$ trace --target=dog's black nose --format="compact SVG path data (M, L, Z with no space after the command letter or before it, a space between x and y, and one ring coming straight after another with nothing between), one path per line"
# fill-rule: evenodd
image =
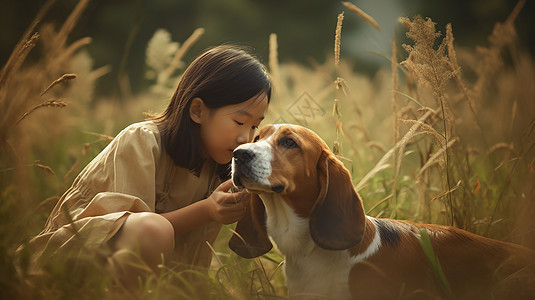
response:
M254 152L250 151L252 150L244 149L236 149L233 153L234 158L241 162L245 163L251 161L255 156Z

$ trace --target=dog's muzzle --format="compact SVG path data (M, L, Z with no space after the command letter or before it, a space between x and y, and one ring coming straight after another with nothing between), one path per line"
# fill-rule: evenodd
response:
M268 178L271 174L271 158L270 153L257 144L244 144L235 149L233 154L232 169L232 179L235 186L239 188L246 188L250 191L259 191L280 193L284 191L284 185L279 185L273 186Z
M246 182L253 179L251 177L251 172L250 164L252 160L253 160L255 156L254 152L248 149L237 149L233 152L232 175L232 179L235 185L239 188L245 188L244 181Z

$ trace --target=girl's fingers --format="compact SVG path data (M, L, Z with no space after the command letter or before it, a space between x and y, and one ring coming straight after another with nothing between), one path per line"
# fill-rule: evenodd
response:
M240 204L242 202L242 198L240 194L238 193L232 193L229 198L228 200L228 204L234 206Z
M232 179L229 179L219 185L216 190L220 190L221 191L226 192L233 186Z
M250 198L250 194L247 192L244 191L240 192L234 193L236 200L237 203L244 202L245 202Z
M235 222L239 220L243 217L246 212L246 203L248 203L244 201L236 205L230 206L225 206L223 210L220 213L221 219L223 224L230 224Z
M248 202L245 198L241 200L238 201L240 202L234 203L235 202L227 203L229 205L225 205L225 208L230 212L237 212L241 213L244 211L245 211L247 204L248 206Z
M216 189L211 197L214 201L220 208L219 212L217 213L219 216L219 222L223 224L230 224L235 222L241 219L245 213L250 198L250 194L245 191L230 193L228 192L233 184L231 180L227 180L219 185Z
M245 206L243 201L242 203L237 203L239 204L233 205L225 206L225 209L229 214L234 213L241 213L245 210Z
M221 205L228 206L234 206L244 202L249 198L249 194L246 192L238 192L234 193L226 193L222 196L223 198L221 202Z

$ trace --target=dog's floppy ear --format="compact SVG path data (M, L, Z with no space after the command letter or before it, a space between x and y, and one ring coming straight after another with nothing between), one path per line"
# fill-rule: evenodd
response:
M348 171L338 159L337 160L330 151L324 150L317 164L320 192L309 218L310 233L315 243L322 248L330 250L338 250L347 249L357 244L361 241L365 227L365 216L362 204L352 184L350 175Z
M229 248L239 255L245 258L255 258L270 251L273 246L267 235L266 226L266 217L264 205L260 198L257 194L251 194L250 203L244 216L237 224L235 230L240 236L233 234L229 242Z

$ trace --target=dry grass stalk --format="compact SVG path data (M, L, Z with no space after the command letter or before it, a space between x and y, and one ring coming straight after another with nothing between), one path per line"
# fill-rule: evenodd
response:
M201 37L204 34L205 30L204 28L197 28L183 43L177 51L170 64L163 74L162 79L158 78L161 82L165 82L175 71L180 65L182 59L186 52L190 49L192 45L196 43Z
M50 107L63 108L67 106L67 103L62 100L50 100L43 102L35 106L25 113L23 115L16 123L16 125L17 125L29 115L39 108L48 107Z
M41 165L37 159L33 164L29 164L26 166L31 167L35 167L43 171L49 175L55 176L56 175L54 171L53 171L51 167L42 164ZM17 169L12 167L12 168L1 169L0 172L9 172L14 171Z
M394 144L398 143L399 137L398 110L396 98L397 92L399 88L398 68L397 55L396 39L394 35L394 40L391 46L392 51L391 62L392 86L391 93L393 124L393 136ZM392 192L395 204L397 201L397 184L401 163L399 152L395 151L393 156L395 169L394 178L392 182Z
M356 142L354 137L352 133L351 133L346 130L346 126L342 126L341 128L343 136L349 141L351 149L353 150L353 153L355 157L359 157L359 149L358 142ZM348 161L351 161L349 158Z
M506 21L507 24L513 24L519 14L523 8L526 2L526 0L519 0L513 9L513 10L509 16L508 17Z
M63 179L66 182L79 171L79 167L81 162L83 158L87 156L92 145L96 144L100 142L107 142L109 143L112 139L113 141L113 137L107 136L107 135L89 132L83 132L93 135L99 136L100 138L94 141L87 143L84 144L82 150L82 155L79 157L77 159L72 165L70 169L66 172Z
M37 211L43 207L44 207L51 203L55 203L61 198L58 196L53 196L44 200L39 203L35 210Z
M451 148L455 143L459 141L459 139L458 138L454 138L448 142L447 147L443 147L441 148L428 159L425 164L421 167L416 176L418 182L421 179L424 172L426 170L432 165L436 163L438 163L444 167L444 160L440 158L445 154L443 152L447 149Z
M13 52L11 61L5 66L1 73L0 94L1 113L0 124L0 149L12 135L16 140L20 140L20 135L16 134L16 130L31 131L35 132L42 130L42 126L37 126L37 122L26 122L24 126L15 129L15 125L19 123L35 110L41 107L59 107L65 102L52 100L47 102L39 103L40 97L60 82L49 84L57 78L51 76L58 74L71 73L67 71L70 67L69 62L74 52L91 41L91 38L83 38L70 45L64 42L79 18L81 13L87 5L88 1L80 1L57 33L51 24L44 24L41 28L39 33L35 33L29 40L29 34L41 20L53 1L48 1L43 7ZM43 47L40 47L41 52L38 60L31 64L23 65L26 56L38 40ZM63 126L54 126L59 132ZM64 81L68 76L59 81ZM50 116L45 114L44 118ZM64 97L69 95L61 95Z
M401 18L401 22L408 27L409 30L406 35L414 41L414 46L403 44L404 49L409 53L409 57L402 62L417 79L422 84L428 87L433 91L434 95L437 100L444 95L445 88L451 78L457 70L452 71L450 68L450 59L445 53L448 43L448 36L444 37L437 50L434 49L434 45L437 38L441 36L441 33L435 31L435 24L429 17L425 20L420 16L416 16L412 22L407 18Z
M332 116L336 118L335 128L336 136L332 147L334 155L339 155L342 151L342 145L340 139L343 132L342 116L340 112L340 99L339 101L340 92L343 92L346 97L347 95L346 89L347 87L343 78L337 77L335 81L334 80L335 86L336 94L333 105L333 109ZM342 24L344 16L344 11L338 15L337 19L337 23L335 33L334 58L334 63L337 75L338 77L338 69L340 61L341 34L342 28Z
M84 133L99 137L99 140L92 142L94 143L102 141L107 142L111 142L114 138L115 137L104 134L92 132L86 131L84 131Z
M384 155L374 167L374 168L367 173L359 182L355 188L358 192L364 187L368 180L375 176L379 172L390 167L390 165L386 162L391 158L395 151L397 151L401 148L406 146L411 139L417 134L420 127L429 117L433 116L433 112L429 111L422 116L417 121L408 131L399 142Z
M370 141L366 143L366 147L369 148L373 148L377 149L381 152L385 153L386 151L386 150L383 144L379 142L375 141Z
M407 124L411 124L420 123L421 127L420 129L421 131L429 134L433 137L436 142L437 145L438 143L439 148L446 147L446 143L444 140L444 136L437 131L431 126L425 123L410 119L404 119L399 121Z
M397 58L397 50L395 38L391 45L392 53L391 62L392 84L391 97L393 113L393 117L394 143L397 143L398 139L399 131L398 124L397 119L398 121L398 110L396 98L396 93L399 89L398 65Z
M430 204L427 193L428 191L429 178L430 176L429 172L425 172L417 181L417 195L418 201L417 210L417 214L419 218L419 221L427 223L431 223L430 212Z
M0 73L0 92L10 74L15 71L14 65L18 62L20 66L20 56L19 54L26 43L34 37L29 38L31 34L35 28L41 21L52 5L54 4L55 0L47 0L41 7L38 13L23 35L19 42L18 42L6 63ZM2 102L2 98L0 95L0 102Z
M341 138L343 135L344 130L343 129L343 124L341 118L339 118L336 122L335 130L336 134L336 140L334 141L333 148L333 153L336 155L340 155L342 151L342 147Z
M91 43L92 39L89 37L84 37L74 42L70 45L57 56L51 63L51 64L55 64L60 65L67 61L74 55L76 51L77 51L81 48Z
M95 80L111 72L112 68L111 66L107 65L96 69L92 70L89 75L90 80Z
M481 132L483 132L481 127L477 118L477 114L476 107L474 100L471 95L471 91L467 88L462 79L461 68L458 64L457 59L456 52L453 44L454 38L452 31L452 26L448 23L446 26L447 47L448 51L448 56L450 60L449 64L450 68L453 73L453 76L456 82L468 103L477 129Z
M281 88L280 83L280 73L278 57L278 49L277 34L271 32L269 39L269 67L272 78L275 93L279 93L279 89Z
M337 91L342 91L345 97L346 96L347 96L349 92L349 87L344 79L338 76L334 83Z
M73 80L77 78L77 76L78 75L69 73L70 74L65 74L60 77L52 82L51 84L40 93L40 96L42 96L52 88L58 84L68 81Z
M524 0L519 0L505 22L506 23L496 23L492 33L488 39L490 44L488 48L481 47L477 48L478 52L483 55L478 72L478 78L474 86L474 90L477 100L481 101L484 89L491 77L499 68L503 63L500 56L504 48L513 44L516 40L516 31L514 27L514 23L518 15L522 9L526 1Z
M335 33L334 57L334 59L336 69L339 65L340 61L340 52L341 36L342 24L344 16L344 12L343 12L338 15L337 19L337 23Z
M90 0L81 0L76 6L64 23L58 32L54 42L55 49L60 49L64 48L65 44L66 44L67 38L80 18L81 15L88 5Z
M9 79L10 79L12 74L18 71L19 67L21 66L29 52L34 48L39 37L39 33L34 33L30 39L23 43L19 49L15 49L13 54L15 54L13 61L8 61L2 70L0 77L0 103L4 103L7 92L5 88L8 84Z
M490 147L490 148L487 153L489 155L498 150L507 150L511 152L516 155L515 151L514 150L514 145L502 142L500 143L498 143Z
M409 30L406 35L415 42L413 46L404 44L403 46L409 54L408 58L402 62L409 70L412 76L417 78L418 83L431 89L434 97L441 109L444 129L443 135L446 147L453 128L451 118L451 114L449 106L446 100L445 89L449 81L459 70L451 70L451 59L444 53L450 43L449 40L453 35L447 35L441 42L437 50L434 46L436 39L441 36L440 32L435 32L435 24L429 17L425 20L420 16L416 16L412 22L407 18L401 18L401 23L405 25ZM449 190L451 185L448 164L448 152L445 148L444 155L444 159L446 163L446 175L447 189ZM450 208L452 208L452 203L451 194L448 194L450 202ZM453 213L451 216L451 223L453 223Z
M50 167L36 162L34 165L35 167L42 170L46 173L52 176L54 176L56 175L54 171Z
M450 62L453 67L453 71L460 69L459 65L458 65L456 53L453 43L454 41L454 37L452 31L452 26L449 22L446 26L446 37L447 45L448 55Z
M433 202L439 199L449 195L461 187L460 183L459 185L458 183L457 185L451 188L446 191L442 192L435 196L429 201L432 202Z
M359 17L372 26L377 30L380 31L380 27L378 23L376 22L374 18L369 15L352 3L350 2L346 2L342 1L341 3L347 8L351 11L358 15Z
M71 176L75 175L75 171L76 173L80 164L80 159L77 159L72 165L69 170L65 173L64 178L63 178L65 182L71 178Z

